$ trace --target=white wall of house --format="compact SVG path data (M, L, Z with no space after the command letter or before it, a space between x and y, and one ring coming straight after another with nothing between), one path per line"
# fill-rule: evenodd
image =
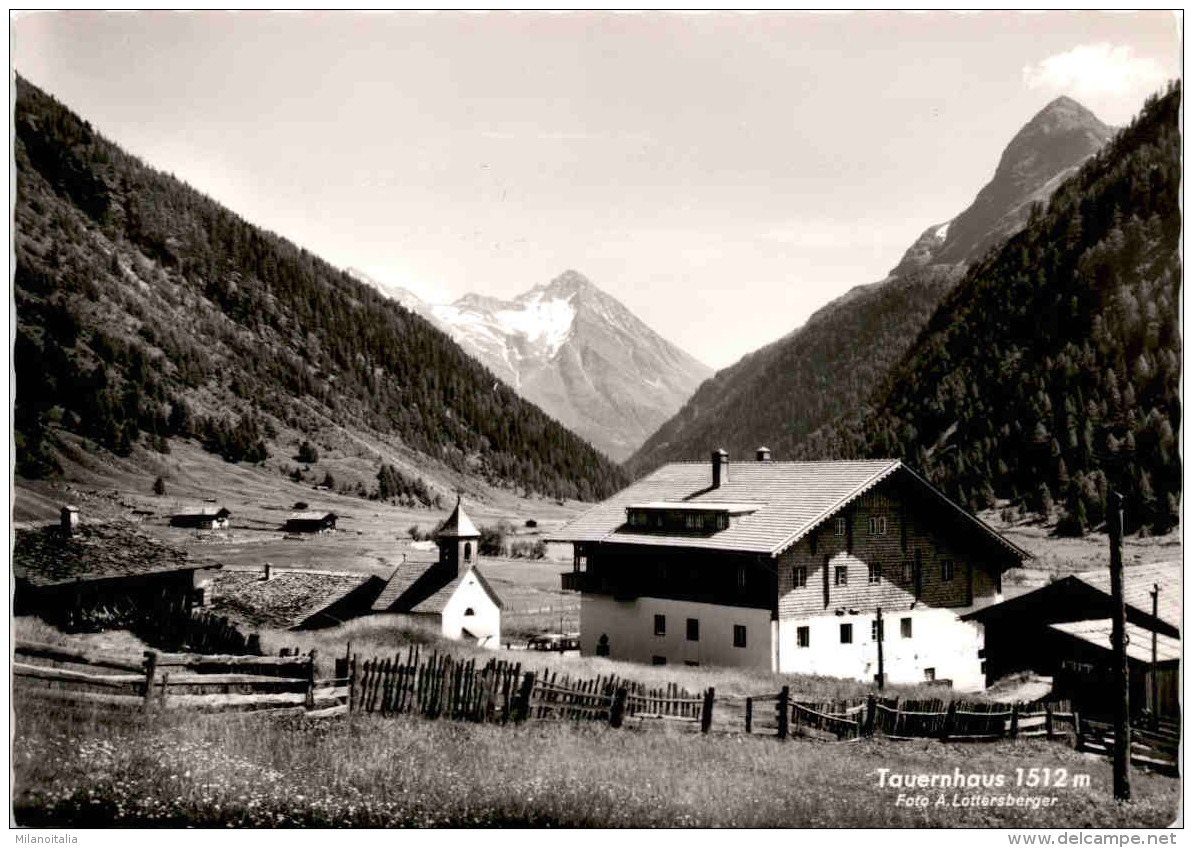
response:
M462 580L444 607L441 617L443 636L458 640L466 638L462 632L465 628L474 636L482 647L494 649L500 648L501 624L501 611L479 582L475 574L469 571Z
M650 664L656 656L664 658L667 664L695 663L700 665L739 666L770 669L773 665L770 611L740 607L645 597L624 601L614 600L611 596L583 593L581 600L581 653L585 656L595 656L601 634L609 636L609 658ZM690 617L699 621L699 640L687 639L687 621ZM746 627L745 647L734 647L734 625ZM655 635L655 615L665 616L665 634Z
M979 653L984 647L984 628L976 622L964 622L948 609L924 608L904 611L884 610L884 671L890 683L913 683L925 681L927 669L932 669L934 679L952 679L954 690L975 691L985 687L985 678ZM779 625L779 666L781 672L829 675L871 681L877 673L877 645L872 633L873 613L853 615L822 615L804 618L784 618ZM841 624L852 624L852 643L841 642ZM809 627L809 646L798 646L799 627ZM911 620L911 638L902 636L902 619Z

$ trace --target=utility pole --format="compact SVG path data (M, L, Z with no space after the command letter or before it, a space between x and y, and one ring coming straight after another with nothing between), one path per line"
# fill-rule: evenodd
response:
M1154 583L1152 593L1152 613L1153 617L1151 639L1151 709L1153 725L1158 725L1159 716L1157 663L1158 659L1157 630L1156 622L1158 618L1158 597L1160 590L1158 583Z
M1113 771L1113 793L1115 800L1130 801L1129 759L1130 755L1129 695L1129 675L1126 649L1125 608L1123 589L1122 539L1123 531L1123 499L1120 493L1111 491L1109 500L1110 566L1112 605L1112 639L1114 656L1115 704L1115 713Z
M877 685L879 690L884 689L884 656L883 651L884 633L882 613L880 605L876 610L877 632L877 648L878 674Z

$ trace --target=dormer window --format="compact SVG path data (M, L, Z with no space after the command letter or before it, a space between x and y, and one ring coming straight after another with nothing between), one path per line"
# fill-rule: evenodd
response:
M734 518L750 514L758 509L760 505L696 501L698 502L654 502L628 506L626 524L635 530L646 530L680 534L711 534L730 529Z

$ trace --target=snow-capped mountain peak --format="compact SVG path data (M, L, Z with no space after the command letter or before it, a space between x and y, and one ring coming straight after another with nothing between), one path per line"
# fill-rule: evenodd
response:
M431 320L517 391L616 460L624 459L661 423L674 413L712 371L656 334L622 304L572 269L546 283L537 285L509 301L472 292L449 304L411 304L408 291L401 290L403 304ZM372 283L386 294L388 287Z

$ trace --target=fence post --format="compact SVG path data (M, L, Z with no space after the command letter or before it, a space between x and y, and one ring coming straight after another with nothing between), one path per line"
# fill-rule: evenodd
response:
M950 700L946 714L941 738L946 739L954 733L956 729L957 720L956 715L956 701Z
M161 691L159 699L159 709L165 711L167 704L167 694L169 679L169 671L163 673L163 676L161 682Z
M526 674L522 681L520 690L516 704L515 717L515 722L520 722L525 721L529 714L530 702L535 680L535 673L532 671Z
M715 687L709 687L705 693L701 719L701 732L706 735L711 727L715 692Z
M1075 739L1074 747L1078 750L1081 750L1082 744L1080 718L1078 710L1074 707L1072 714L1072 718L1074 727Z
M1017 738L1018 734L1018 718L1019 702L1017 701L1012 704L1012 707L1010 725L1010 738Z
M1046 738L1049 742L1052 740L1054 732L1053 721L1053 717L1051 705L1045 704L1045 724Z
M317 653L317 649L311 649L309 656L309 662L307 670L307 684L305 702L305 706L308 711L314 709L314 693L315 665Z
M867 736L873 736L874 732L876 715L876 696L872 693L868 693L866 701L865 722L864 734Z
M353 656L349 661L348 676L349 680L348 685L348 711L350 715L353 712L355 707L355 691L357 680L357 657Z
M154 680L158 658L158 653L153 650L147 650L144 652L145 660L145 669L146 679L143 692L143 711L150 711Z
M627 689L623 686L617 688L614 694L610 714L610 726L616 730L622 726L627 700Z
M745 722L745 731L748 735L752 733L753 701L752 697L747 697L746 701Z
M778 730L778 739L785 740L788 735L789 705L789 686L783 686L778 697L777 708Z

